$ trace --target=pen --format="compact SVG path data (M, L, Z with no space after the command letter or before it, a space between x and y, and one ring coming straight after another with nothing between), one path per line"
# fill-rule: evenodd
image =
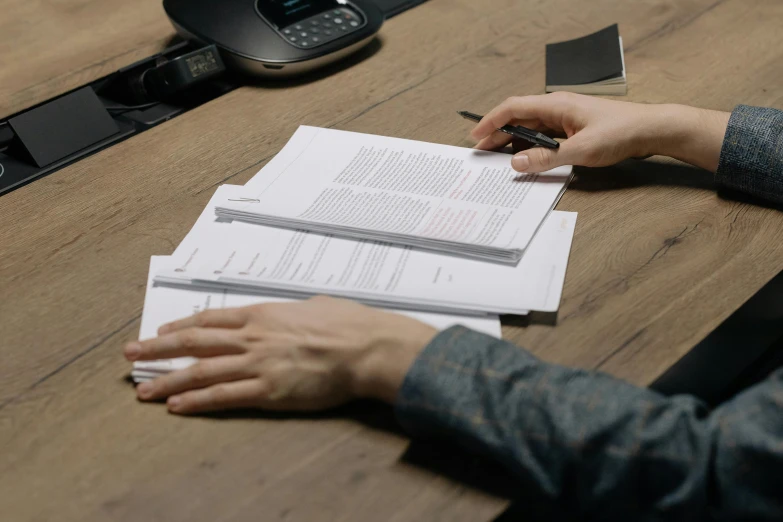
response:
M497 130L513 136L547 148L558 148L560 143L552 139L542 133L520 126L505 125ZM479 122L484 117L465 111L457 111L460 116L471 121Z

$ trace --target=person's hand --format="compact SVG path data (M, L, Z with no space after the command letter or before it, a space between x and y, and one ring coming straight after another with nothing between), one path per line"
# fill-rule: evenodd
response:
M575 165L593 167L608 166L629 158L645 157L656 154L668 155L713 171L717 168L723 138L730 114L677 105L649 105L609 100L563 92L544 95L509 98L491 111L473 129L471 136L480 142L475 147L484 150L495 150L503 147L511 141L511 136L496 130L506 124L519 125L540 131L554 138L565 138L558 149L535 147L517 153L512 160L512 167L519 172L541 172L563 165Z
M125 357L132 361L192 356L201 359L194 365L139 385L136 392L142 401L166 398L170 412L186 414L237 408L257 408L273 410L320 410L336 406L358 397L369 397L393 402L408 370L420 352L436 333L435 329L411 318L370 308L353 302L318 296L308 301L257 305L241 308L206 311L161 327L157 338L125 345Z

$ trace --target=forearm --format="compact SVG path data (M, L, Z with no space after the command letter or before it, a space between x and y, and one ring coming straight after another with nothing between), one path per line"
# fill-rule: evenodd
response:
M398 397L397 410L403 426L416 436L445 438L491 456L508 466L520 479L520 489L545 502L567 502L581 513L605 520L640 520L664 516L671 520L698 520L717 507L733 517L772 519L783 516L775 485L763 481L781 468L755 468L746 475L742 468L749 457L772 462L783 457L783 435L783 420L768 399L783 388L778 381L777 388L758 391L767 402L750 396L710 414L698 401L687 397L667 398L606 376L543 363L518 347L462 329L452 329L437 336L413 366ZM764 421L766 432L758 427Z
M730 113L697 108L681 105L665 104L647 106L649 126L649 134L645 136L647 148L644 155L661 155L668 156L716 173L729 119Z
M639 135L639 155L666 155L714 172L716 184L720 187L747 193L772 202L783 203L783 110L739 105L732 114L678 105L651 105L643 108L639 118L647 124Z

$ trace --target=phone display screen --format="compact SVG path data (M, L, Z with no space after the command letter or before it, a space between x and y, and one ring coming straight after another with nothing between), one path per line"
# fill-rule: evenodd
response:
M325 11L337 9L345 6L345 2L340 2L336 0L258 0L257 4L258 10L266 19L278 28L283 28Z

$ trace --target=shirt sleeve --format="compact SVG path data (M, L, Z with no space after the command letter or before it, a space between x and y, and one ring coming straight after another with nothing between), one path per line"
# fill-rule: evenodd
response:
M731 114L721 151L718 168L715 177L716 183L720 186L743 192L777 203L783 203L783 111L769 108L763 108L740 105Z
M777 372L768 379L712 411L692 396L667 397L602 374L544 363L515 345L457 326L441 332L424 350L406 376L395 405L399 422L413 436L451 440L470 450L486 454L508 467L518 477L520 491L545 503L568 503L584 516L604 520L701 520L715 516L722 520L783 520L783 372Z

